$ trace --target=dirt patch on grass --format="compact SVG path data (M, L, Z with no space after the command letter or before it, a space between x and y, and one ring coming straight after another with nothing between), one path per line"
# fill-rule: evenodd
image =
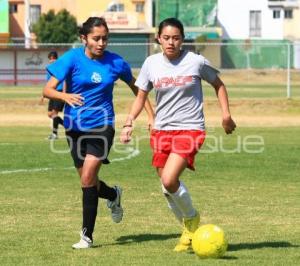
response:
M233 117L239 127L271 127L294 126L300 126L300 116L291 115L287 116L276 116L276 117L269 115L233 115ZM0 126L29 126L44 127L50 125L50 119L44 114L0 114ZM221 116L211 115L206 115L206 126L211 127L217 127L221 126ZM116 115L117 127L120 127L124 123L126 115ZM143 114L137 119L137 124L143 124L147 123L147 118L145 114Z
M239 126L279 127L284 126L300 126L300 100L266 99L245 99L237 100L233 99L230 103L232 115ZM37 101L29 99L25 100L12 99L10 100L0 100L0 126L16 126L20 125L25 126L49 126L50 122L49 118L47 116L47 102L43 105L39 105ZM207 126L221 126L221 113L217 99L209 99L205 101L204 108ZM125 121L128 112L132 103L132 99L129 101L121 100L116 102L115 106L117 126ZM146 123L147 119L145 112L144 111L138 119L137 123Z
M244 70L238 69L237 70L231 69L222 69L221 72L221 77L225 84L237 84L235 85L244 84L256 84L254 85L263 84L261 85L270 84L281 84L285 85L287 81L287 70L285 69L242 69ZM290 76L292 84L300 84L300 79L299 70L290 70Z
M50 120L46 115L38 114L0 114L0 126L33 126L40 127L49 126L50 122Z

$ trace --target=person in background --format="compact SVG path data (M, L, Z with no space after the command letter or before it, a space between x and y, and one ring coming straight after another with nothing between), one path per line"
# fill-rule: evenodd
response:
M63 119L59 116L59 112L62 112L64 107L64 102L59 100L51 99L50 99L48 103L48 117L53 120L52 121L52 132L48 137L49 140L54 140L58 138L58 129L59 125L63 125ZM54 62L58 59L58 55L56 51L52 51L48 53L49 64L50 64ZM65 84L62 80L58 85L56 89L59 91L64 91L65 93ZM47 71L47 82L51 77L51 76ZM42 95L40 102L42 105L44 98Z

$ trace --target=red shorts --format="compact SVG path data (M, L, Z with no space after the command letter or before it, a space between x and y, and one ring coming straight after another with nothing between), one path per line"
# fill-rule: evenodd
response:
M205 138L205 131L197 130L152 130L150 139L150 143L153 153L152 165L158 168L163 168L165 165L170 153L176 153L182 157L187 159L187 167L192 170L195 170L194 165L194 159L197 152L201 147L204 142Z

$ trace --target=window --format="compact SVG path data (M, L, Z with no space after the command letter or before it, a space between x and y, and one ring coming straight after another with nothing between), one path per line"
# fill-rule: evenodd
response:
M41 15L41 6L39 5L30 5L29 12L30 19L30 23L29 27L30 31L32 31L32 27L39 19Z
M273 19L279 19L280 17L280 12L281 14L280 10L273 10Z
M117 3L113 3L109 5L107 9L107 11L114 12L119 12L124 11L124 4Z
M261 11L250 11L250 37L261 37Z
M30 5L29 15L30 15L31 24L35 24L39 19L41 15L41 5Z
M291 9L285 9L284 12L284 18L288 19L292 19L293 17L293 10Z
M136 12L141 13L145 12L144 11L144 3L142 2L137 2L136 5Z
M9 7L9 12L10 14L15 13L19 12L18 11L18 5L16 4L10 4Z

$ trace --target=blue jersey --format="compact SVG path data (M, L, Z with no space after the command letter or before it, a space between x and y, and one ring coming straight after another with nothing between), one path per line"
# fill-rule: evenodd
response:
M58 89L56 90L62 92L63 90L63 86L64 82L63 81L59 83L56 89ZM47 71L46 79L48 82L51 77L50 73Z
M85 55L85 48L82 47L69 50L55 62L47 67L49 73L60 81L65 80L67 87L67 93L81 94L84 98L82 106L77 106L73 107L67 104L65 105L64 114L64 125L67 130L84 131L88 131L94 128L106 125L114 126L115 118L113 103L113 88L116 80L120 79L129 84L133 77L130 67L126 61L121 57L106 50L100 59L93 60Z

